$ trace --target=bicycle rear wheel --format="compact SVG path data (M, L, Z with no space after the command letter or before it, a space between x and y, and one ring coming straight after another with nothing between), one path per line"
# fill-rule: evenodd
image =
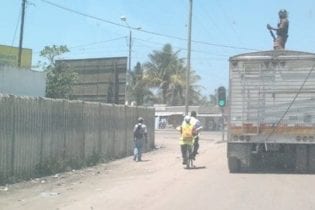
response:
M187 157L186 161L187 159L186 164L186 168L189 169L195 167L193 166L192 151L192 146L190 145L188 146L187 144L186 159Z

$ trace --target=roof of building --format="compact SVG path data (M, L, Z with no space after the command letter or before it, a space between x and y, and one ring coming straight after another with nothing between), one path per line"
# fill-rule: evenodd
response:
M155 115L157 116L161 116L180 115L184 115L185 113L185 106L167 106L163 104L156 104L155 106L154 104L155 111ZM188 109L189 112L194 111L196 111L198 116L221 116L221 109L216 106L209 107L207 106L189 106Z

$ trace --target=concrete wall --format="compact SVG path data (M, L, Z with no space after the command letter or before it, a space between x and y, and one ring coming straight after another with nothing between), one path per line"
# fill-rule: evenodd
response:
M125 97L127 62L127 57L109 57L107 58L99 58L77 59L57 60L56 63L65 65L64 68L68 68L78 73L78 79L72 87L73 93L71 98L79 100L106 103L125 104Z
M140 115L144 118L148 128L148 143L145 149L146 151L154 147L154 109L141 107L129 107L121 105L116 105L79 101L57 100L42 98L21 97L0 95L0 183L13 182L22 179L27 179L42 173L54 173L59 172L68 168L77 168L88 165L93 160L121 158L132 154L133 148L133 135L132 130L137 119Z
M0 93L7 94L22 96L38 96L45 97L46 79L46 72L41 72L29 70L13 68L13 67L0 66Z

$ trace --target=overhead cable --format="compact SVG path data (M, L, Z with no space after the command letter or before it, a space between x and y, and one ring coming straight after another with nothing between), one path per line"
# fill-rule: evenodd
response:
M121 27L139 31L145 33L162 37L170 38L183 41L187 41L187 39L171 35L165 34L160 33L146 30L142 29L139 29L135 27L128 26L111 21L98 17L91 15L75 10L59 5L47 0L41 0L41 1L50 5L66 11L70 12L89 18L93 19L110 24ZM229 45L220 44L203 41L192 40L193 43L208 45L233 49L237 49L255 51L259 51L259 49L255 49L251 48L241 47Z

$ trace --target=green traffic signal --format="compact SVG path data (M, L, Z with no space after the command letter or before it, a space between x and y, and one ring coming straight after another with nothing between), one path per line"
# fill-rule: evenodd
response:
M224 107L225 105L225 101L223 100L219 100L219 105L220 107Z
M219 107L224 107L226 104L226 91L225 87L222 86L218 88L218 103Z

